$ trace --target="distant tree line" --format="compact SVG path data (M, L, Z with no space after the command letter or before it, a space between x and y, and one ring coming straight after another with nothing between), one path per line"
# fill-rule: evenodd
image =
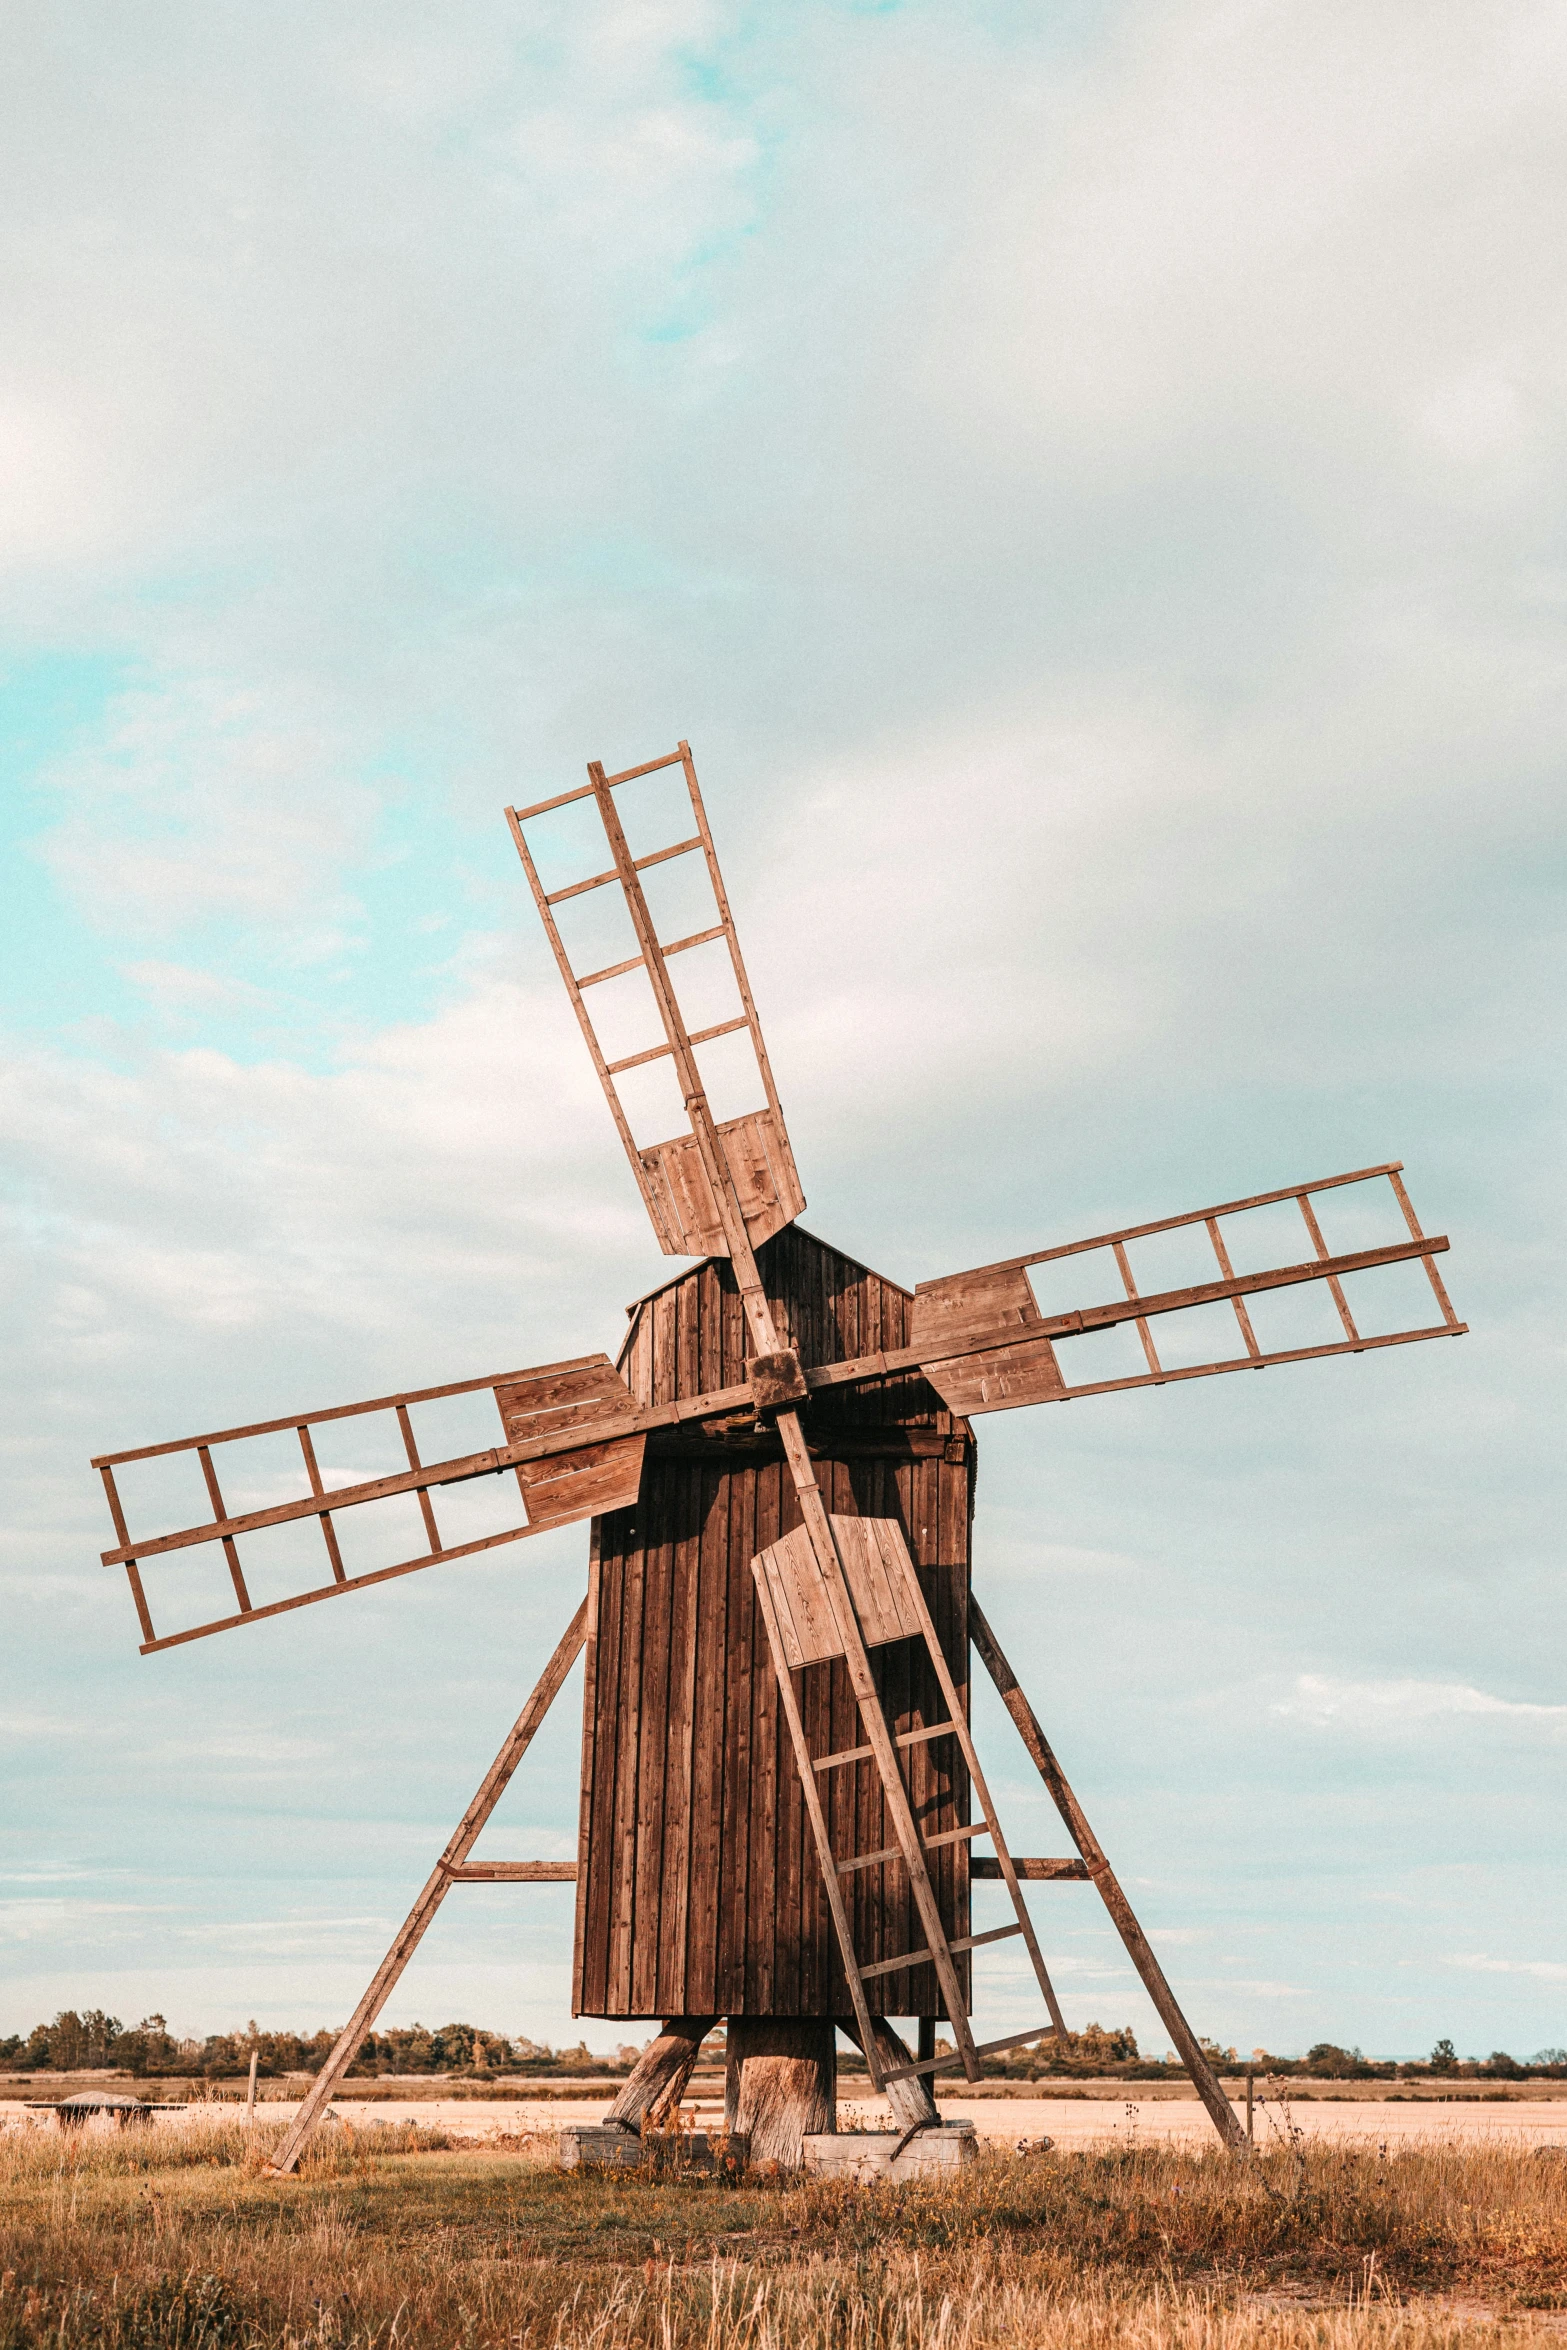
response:
M1358 2046L1347 2049L1331 2043L1316 2043L1303 2058L1290 2060L1255 2051L1245 2062L1260 2072L1332 2079L1480 2078L1502 2080L1567 2077L1567 2049L1549 2045L1522 2062L1505 2051L1492 2051L1489 2056L1460 2058L1450 2038L1441 2038L1427 2059L1404 2061L1367 2059ZM1236 2058L1234 2050L1226 2052L1232 2064Z
M254 2053L260 2078L319 2072L338 2035L263 2031L254 2020L235 2032L198 2039L176 2037L161 2014L152 2014L130 2029L102 2010L66 2010L24 2035L0 2036L0 2066L15 2071L72 2073L113 2068L141 2077L220 2078L246 2074ZM472 2078L614 2075L628 2071L640 2050L624 2045L612 2055L591 2052L583 2042L562 2050L455 2021L432 2029L422 2025L368 2034L349 2076L437 2075ZM1424 2061L1368 2060L1359 2048L1316 2043L1304 2057L1288 2058L1255 2048L1247 2057L1205 2039L1204 2050L1220 2072L1341 2080L1567 2078L1567 2049L1547 2046L1522 2063L1503 2050L1484 2058L1459 2058L1451 2039L1442 2038ZM1130 2025L1110 2030L1092 2022L1083 2031L982 2062L987 2077L1035 2080L1116 2076L1149 2080L1179 2076L1179 2064L1142 2055ZM857 2052L842 2051L839 2064L846 2073L864 2069ZM707 2042L708 2056L722 2055L722 2029Z
M0 2036L0 2064L13 2070L75 2072L115 2067L136 2076L223 2077L247 2073L254 2053L260 2078L318 2072L336 2041L336 2033L325 2029L310 2035L261 2029L254 2020L241 2030L197 2039L173 2035L163 2014L152 2014L130 2029L102 2010L66 2011L24 2035ZM608 2057L590 2052L584 2044L561 2050L456 2021L433 2029L420 2025L369 2034L349 2073L361 2076L435 2074L492 2077L504 2074L610 2074L628 2070L639 2050L627 2047Z
M1232 2076L1250 2069L1260 2075L1287 2078L1385 2080L1567 2078L1567 2049L1546 2047L1524 2063L1499 2050L1484 2058L1458 2058L1453 2043L1444 2037L1426 2060L1369 2060L1358 2047L1348 2049L1326 2042L1315 2044L1304 2057L1281 2057L1259 2048L1245 2055L1206 2039L1200 2043L1218 2072ZM982 2061L985 2076L1042 2082L1054 2078L1120 2077L1131 2081L1181 2077L1184 2069L1174 2058L1158 2059L1141 2054L1131 2026L1109 2030L1092 2023L1082 2031ZM938 2052L948 2046L947 2040L937 2039Z

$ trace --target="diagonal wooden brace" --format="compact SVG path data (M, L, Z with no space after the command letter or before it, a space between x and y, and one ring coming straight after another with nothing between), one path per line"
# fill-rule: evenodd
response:
M310 2089L272 2169L279 2176L293 2171L327 2104L406 1967L467 1856L492 1813L585 1643L588 1605L584 1599L400 1931Z

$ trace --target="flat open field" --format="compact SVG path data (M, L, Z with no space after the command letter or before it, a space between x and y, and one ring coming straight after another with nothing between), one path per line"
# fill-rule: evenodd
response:
M765 2177L741 2182L559 2172L538 2140L452 2145L429 2127L330 2128L294 2181L264 2173L280 2127L270 2114L252 2131L220 2112L137 2130L13 2126L0 2133L0 2350L315 2350L513 2350L728 2350L1000 2350L1000 2346L1236 2350L1253 2345L1420 2350L1477 2338L1500 2344L1558 2341L1567 2329L1567 2156L1521 2143L1416 2145L1285 2137L1248 2162L1154 2140L1019 2154L995 2142L958 2181L870 2189Z
M1309 2139L1386 2146L1415 2143L1496 2144L1567 2149L1567 2099L1515 2097L1492 2100L1279 2099L1259 2093L1253 2121L1257 2142L1265 2146L1298 2132ZM1168 2145L1199 2151L1216 2140L1211 2121L1194 2095L1145 2097L1136 2088L1096 2097L942 2095L942 2114L972 2119L980 2139L1010 2149L1048 2136L1057 2147ZM530 2139L541 2152L552 2152L561 2126L602 2120L614 2083L588 2096L450 2097L363 2096L356 2082L332 2100L332 2112L364 2132L419 2123L459 2143L478 2145ZM838 2127L851 2130L889 2127L885 2104L866 2090L840 2092ZM716 2079L689 2092L681 2111L688 2126L720 2127L723 2107L722 2081ZM50 2115L39 2107L0 2102L0 2126L56 2127ZM287 2122L297 2110L297 2100L274 2095L257 2109L268 2124ZM232 2099L187 2107L193 2123L205 2115L215 2125L235 2111ZM161 2130L180 2125L172 2113L155 2124ZM1237 2116L1244 2119L1243 2097L1235 2101Z

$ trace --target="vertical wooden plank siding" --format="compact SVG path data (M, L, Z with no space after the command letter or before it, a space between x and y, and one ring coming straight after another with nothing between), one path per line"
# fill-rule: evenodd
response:
M777 1442L741 1417L720 1428L684 1425L650 1439L638 1507L595 1520L585 1707L574 2012L595 2017L848 2013L850 2004L749 1571L753 1554L801 1522ZM829 1509L900 1519L953 1674L965 1698L973 1437L918 1374L814 1398L806 1426ZM764 1245L757 1259L777 1321L810 1365L907 1343L910 1295L793 1225ZM635 1308L619 1367L638 1399L659 1403L742 1383L748 1341L730 1265L713 1259L678 1276ZM920 1946L923 1938L903 1867L885 1864L842 1880L862 1963ZM823 1775L818 1783L839 1855L879 1849L893 1841L875 1768L862 1762ZM955 1741L935 1740L905 1751L912 1806L924 1834L968 1823L968 1786ZM794 1676L812 1752L841 1751L864 1741L844 1666L841 1659ZM945 1706L922 1649L903 1641L871 1653L894 1731L942 1720ZM932 1854L932 1874L949 1936L969 1933L969 1852L965 1842ZM942 2014L933 1968L872 1979L871 2008L882 2015Z
M728 1543L728 1487L712 1469L697 1469L700 1526L692 1639L694 1662L693 1680L690 1881L699 1888L699 1898L692 1903L687 1885L686 1976L687 2005L683 2012L702 2014L718 2013L713 2003L718 1963L717 1916L710 1889L718 1882L723 1839L725 1740L724 1697L729 1636Z
M593 1521L590 1531L590 1554L584 1650L584 1724L581 1758L578 1851L586 1849L591 1839L593 1811L593 1767L597 1745L591 1730L597 1714L597 1676L598 1672L601 1521ZM574 1907L573 1978L577 1984L583 1980L587 1928L586 1905L587 1887L584 1874L579 1871Z

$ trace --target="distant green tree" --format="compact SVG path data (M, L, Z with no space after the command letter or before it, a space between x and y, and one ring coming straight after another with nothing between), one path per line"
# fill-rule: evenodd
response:
M26 2045L25 2056L35 2067L46 2067L63 2072L104 2068L115 2061L115 2046L123 2028L119 2020L100 2010L79 2011L70 2010L58 2012L50 2025L35 2027Z
M1343 2079L1368 2076L1377 2069L1369 2064L1358 2046L1347 2049L1331 2043L1317 2043L1309 2050L1303 2064L1303 2070L1318 2077Z
M1445 2037L1438 2040L1433 2048L1429 2061L1431 2070L1436 2073L1449 2074L1456 2071L1458 2063L1456 2049L1451 2039Z

